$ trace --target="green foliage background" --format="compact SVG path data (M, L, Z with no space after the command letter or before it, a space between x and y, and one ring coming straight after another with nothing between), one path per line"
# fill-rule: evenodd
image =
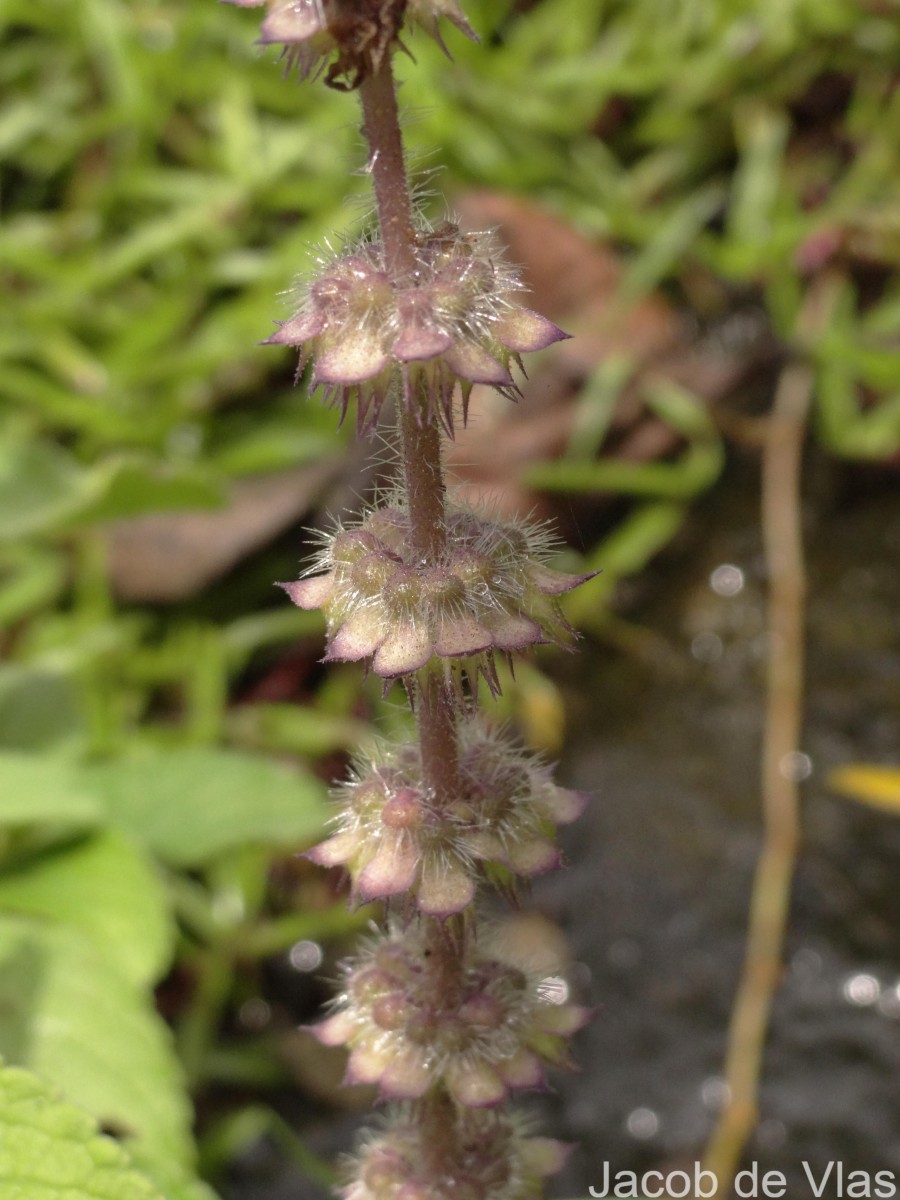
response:
M252 1048L239 1064L216 1049L218 1022L242 994L236 965L350 928L357 921L323 901L306 913L273 901L268 881L273 856L311 841L322 822L324 787L308 763L359 742L356 675L338 673L319 682L315 709L266 704L236 714L228 701L239 673L319 628L316 618L273 602L268 561L199 601L149 609L116 600L106 573L105 522L126 516L222 506L236 479L343 456L348 435L290 385L290 367L255 345L290 308L282 294L309 260L308 246L354 233L365 216L366 188L353 99L282 78L270 55L253 48L255 15L206 0L6 0L0 11L0 275L0 639L0 1054L59 1085L71 1100L130 1135L127 1142L166 1198L199 1196L187 1093L235 1072L269 1078ZM805 356L817 367L816 432L833 453L885 459L900 452L900 293L893 270L900 259L900 11L892 0L546 0L533 4L472 0L465 7L484 44L480 48L449 32L454 62L415 38L416 68L401 62L412 152L450 188L471 184L531 195L586 233L616 242L628 259L618 299L627 306L658 287L699 324L754 304L784 360ZM618 491L634 498L622 522L590 556L606 574L572 604L574 620L596 619L621 576L638 570L677 530L692 498L712 485L723 461L718 430L694 397L663 388L646 400L686 447L673 461L625 470L603 454L603 435L619 376L601 367L585 389L580 418L594 440L529 473L533 485L578 493ZM827 268L836 300L829 329L811 345L797 324L812 279ZM152 989L174 965L192 981L171 1032L154 1007ZM824 80L844 99L818 114L811 98ZM612 105L619 114L605 142L595 130ZM385 724L395 719L373 693L367 701Z

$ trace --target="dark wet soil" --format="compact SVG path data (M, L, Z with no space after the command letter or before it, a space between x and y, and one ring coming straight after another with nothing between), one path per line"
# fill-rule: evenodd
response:
M584 1195L608 1159L613 1171L684 1165L699 1157L721 1100L724 1035L742 955L750 882L759 846L759 764L765 655L763 570L753 474L745 467L736 471L742 485L698 515L693 547L659 586L640 619L666 639L664 663L602 659L592 668L567 765L570 781L597 793L588 824L568 838L573 871L545 882L539 898L569 929L591 998L602 1010L577 1049L583 1073L564 1084L549 1105L556 1130L581 1144L562 1183L566 1195ZM832 1159L852 1170L900 1170L900 821L831 794L825 781L831 768L848 761L897 762L900 752L900 481L834 472L817 484L829 497L806 507L810 583L807 722L795 769L803 776L804 840L796 876L785 970L766 1053L761 1122L747 1158L786 1175L789 1195L812 1195L803 1160L819 1179Z

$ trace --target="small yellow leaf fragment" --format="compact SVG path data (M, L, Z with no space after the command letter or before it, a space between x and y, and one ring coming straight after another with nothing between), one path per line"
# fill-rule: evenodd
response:
M879 810L900 816L900 767L877 766L865 764L851 764L834 770L828 777L829 786L834 790L859 802Z

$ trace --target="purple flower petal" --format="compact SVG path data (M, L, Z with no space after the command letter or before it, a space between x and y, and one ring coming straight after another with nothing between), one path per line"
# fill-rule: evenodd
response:
M283 582L275 584L284 590L296 606L309 611L322 608L328 603L332 596L334 584L333 577L330 573L306 578L293 582Z
M386 1053L363 1044L354 1048L349 1057L344 1082L349 1085L378 1083L387 1063Z
M346 1044L356 1030L356 1023L352 1015L348 1012L339 1012L312 1027L311 1031L322 1045L333 1047Z
M421 361L433 359L448 350L453 344L451 336L437 328L430 328L420 324L411 323L405 326L394 342L391 349L393 357L401 361Z
M385 639L385 619L378 607L358 607L329 642L326 658L330 661L357 661L374 653Z
M553 1139L542 1137L525 1138L520 1145L520 1154L527 1169L542 1177L550 1176L562 1170L569 1158L573 1149L572 1145Z
M443 917L460 912L470 904L474 896L475 886L471 875L462 866L435 859L425 859L417 892L418 905L421 911L429 915Z
M539 591L547 595L561 595L577 587L593 578L601 572L594 571L576 575L556 571L537 563L530 563L527 569L528 580Z
M493 644L496 648L509 651L518 650L544 642L544 636L538 624L522 614L511 614L499 609L484 615L483 619L491 633Z
M348 830L339 833L319 844L306 852L305 856L319 865L326 867L331 867L347 863L356 853L360 845L360 835L355 831Z
M502 842L495 834L482 829L465 833L465 844L468 852L476 858L481 860L505 862L505 850Z
M460 1104L474 1108L485 1108L494 1107L503 1102L509 1092L506 1085L496 1070L488 1064L478 1061L470 1063L454 1063L448 1068L446 1080L448 1091Z
M306 312L302 312L280 325L279 329L262 343L262 345L285 345L300 346L320 334L326 326L326 317L321 311L311 310Z
M414 1051L407 1052L393 1055L381 1075L379 1080L382 1096L393 1099L416 1099L422 1096L432 1084L432 1075L423 1055Z
M357 881L357 888L361 898L367 900L396 895L412 888L419 867L419 856L415 843L397 838L389 838L384 840L375 855L362 872Z
M552 843L542 838L534 837L515 843L508 847L506 858L508 865L516 874L527 877L535 876L556 868L560 865L560 852Z
M586 1026L594 1014L594 1009L578 1005L558 1005L548 1004L542 1006L536 1011L535 1018L540 1027L543 1031L563 1037L569 1037Z
M288 0L269 14L261 24L261 39L262 43L303 41L327 29L321 18L321 7L316 0Z
M377 375L388 365L389 359L383 350L379 339L364 331L338 336L316 355L312 388L321 383L347 385L370 379Z
M584 811L589 799L588 793L571 789L559 788L553 788L552 795L545 800L541 799L537 806L544 815L554 823L560 825L568 824L578 819Z
M523 1047L517 1050L512 1056L497 1063L496 1068L504 1081L510 1088L533 1089L541 1088L545 1082L545 1075L541 1061L535 1053Z
M529 309L520 308L505 317L493 327L494 334L504 347L516 353L532 352L540 350L558 341L568 339L571 335L566 333L545 317Z
M434 641L434 651L444 657L456 657L470 655L486 649L491 646L493 641L491 633L471 617L446 617L440 624L439 629Z
M378 649L373 662L374 671L383 678L391 678L417 670L426 664L432 653L432 641L429 632L425 626L408 623L392 630Z
M498 387L512 386L514 381L507 368L480 346L468 341L456 341L444 355L444 361L456 376L474 383L482 383Z

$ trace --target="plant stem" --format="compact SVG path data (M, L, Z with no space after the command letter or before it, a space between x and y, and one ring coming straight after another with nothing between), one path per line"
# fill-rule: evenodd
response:
M762 499L762 531L769 584L768 627L770 641L762 767L763 845L754 876L746 953L730 1026L724 1075L729 1095L712 1136L702 1165L718 1179L714 1200L728 1196L742 1155L758 1121L758 1102L763 1053L773 1002L780 979L800 829L799 787L788 766L801 741L803 706L806 576L802 532L801 492L803 447L814 384L814 371L806 361L791 362L779 379L771 415L767 418L763 460ZM835 297L834 282L826 278L813 286L799 318L798 333L801 340L813 338L826 324Z
M363 117L363 133L368 143L378 217L385 249L386 265L391 278L415 270L413 221L390 57L386 56L379 70L365 79L360 88ZM413 556L419 564L434 564L442 559L446 549L445 488L441 455L441 437L438 425L425 419L423 410L413 397L404 397L401 422L403 465ZM452 703L436 679L421 688L418 722L423 771L436 805L445 807L458 791L458 752L455 716Z
M415 271L415 235L390 58L386 55L381 68L362 82L363 133L368 143L378 216L385 252L385 264L392 281ZM407 374L403 382L407 392L401 399L401 428L403 473L410 524L411 556L418 567L442 562L447 548L445 493L440 428L426 414L434 409L409 392L414 385ZM436 809L445 808L459 795L459 753L455 704L438 676L431 676L419 685L417 718L423 777ZM435 998L451 1008L462 982L466 924L460 916L444 921L425 917L428 969ZM427 1147L429 1171L434 1180L451 1174L458 1150L454 1104L446 1093L435 1089L419 1105L423 1147Z
M363 134L370 150L369 167L373 180L379 224L385 249L387 270L392 279L415 268L413 214L406 174L395 87L390 56L385 54L380 69L364 78L359 90L363 113Z

